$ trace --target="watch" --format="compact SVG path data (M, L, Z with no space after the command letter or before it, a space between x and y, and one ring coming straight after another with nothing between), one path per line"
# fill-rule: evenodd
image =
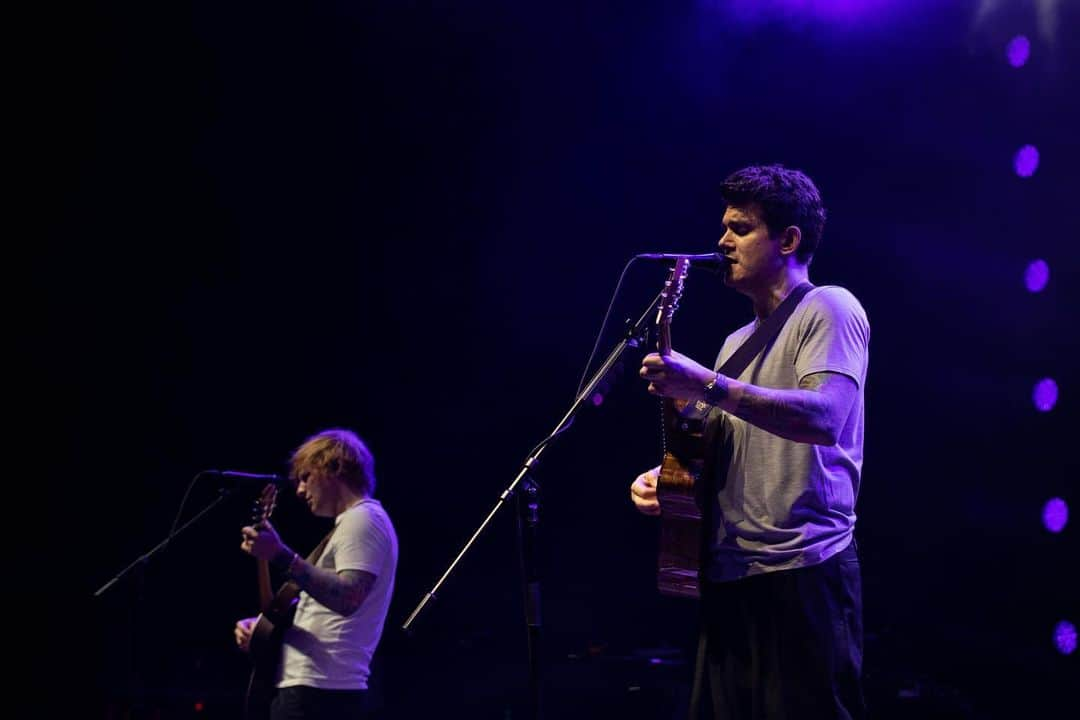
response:
M728 388L726 380L718 371L714 377L704 388L704 401L710 405L717 406L728 397Z

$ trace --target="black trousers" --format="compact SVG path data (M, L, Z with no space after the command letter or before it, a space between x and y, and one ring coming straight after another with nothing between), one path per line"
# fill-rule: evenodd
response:
M702 597L702 634L705 645L700 651L694 697L699 698L702 681L707 681L716 720L842 720L866 718L862 684L862 620L860 567L854 543L820 565L752 576L731 582L707 584Z
M362 720L365 716L366 690L327 690L304 686L292 686L277 690L270 709L270 720Z

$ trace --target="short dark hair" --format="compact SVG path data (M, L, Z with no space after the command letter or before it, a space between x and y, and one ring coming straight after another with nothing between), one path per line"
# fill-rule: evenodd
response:
M744 207L756 203L762 209L763 219L771 236L789 226L797 226L801 232L801 240L795 256L805 264L809 263L821 242L826 216L819 191L811 179L801 171L774 164L746 167L738 170L725 179L721 186L722 197L729 206Z

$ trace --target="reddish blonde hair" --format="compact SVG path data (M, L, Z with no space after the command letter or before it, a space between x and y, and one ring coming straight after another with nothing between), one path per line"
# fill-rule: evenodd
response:
M317 471L337 478L351 488L365 495L373 495L375 488L374 457L364 443L352 430L332 428L320 432L308 438L293 453L290 460L290 477L295 482L305 472Z

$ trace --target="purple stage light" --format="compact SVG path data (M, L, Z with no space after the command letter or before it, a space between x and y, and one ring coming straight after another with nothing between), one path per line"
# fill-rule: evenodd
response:
M1042 517L1045 528L1052 533L1059 533L1066 527L1068 520L1068 507L1066 502L1060 498L1052 498L1044 505Z
M1014 158L1014 168L1017 175L1023 178L1031 177L1037 170L1039 163L1039 151L1032 145L1025 145L1018 150Z
M1048 412L1053 409L1058 399L1058 388L1056 382L1050 378L1046 378L1041 380L1035 385L1032 396L1033 402L1036 408L1042 412Z
M1025 284L1028 291L1034 293L1038 293L1045 289L1049 279L1049 266L1044 260L1038 259L1031 262L1028 266L1025 272Z
M1077 638L1076 627L1071 622L1063 620L1058 623L1055 627L1054 634L1054 641L1056 649L1063 655L1070 655L1076 650Z
M848 16L875 10L886 4L886 0L819 0L813 3L808 3L803 0L787 0L783 3L797 9L809 8L825 15L842 16Z
M1030 55L1030 43L1027 37L1023 35L1018 35L1009 42L1006 49L1006 55L1011 67L1018 68L1025 65Z
M862 19L879 14L893 6L901 5L895 0L786 0L713 0L698 0L708 6L733 6L736 12L744 18L751 18L769 15L778 16L817 16L826 20L843 21Z

